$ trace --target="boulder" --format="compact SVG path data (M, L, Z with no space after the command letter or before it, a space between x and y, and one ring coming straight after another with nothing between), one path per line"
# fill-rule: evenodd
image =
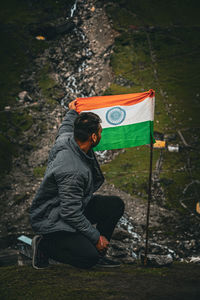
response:
M18 94L19 100L24 101L32 102L32 99L29 95L27 91L23 91Z
M131 238L132 237L130 233L127 231L121 228L116 228L113 234L112 238L113 240L117 240L121 241L127 238Z
M173 258L172 255L168 254L169 255L150 254L148 254L147 257L147 266L156 267L166 267L170 266L173 262ZM141 255L140 253L140 257L142 264L144 264L144 260L145 256L143 252Z

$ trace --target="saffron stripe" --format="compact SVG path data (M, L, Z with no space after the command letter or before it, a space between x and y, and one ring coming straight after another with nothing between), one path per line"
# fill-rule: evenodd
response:
M104 96L100 96L84 98L77 98L76 101L76 109L78 113L82 112L83 111L88 111L97 109L105 107L119 106L120 105L125 106L134 105L144 100L148 97L154 97L155 93L152 89L147 92L140 93L126 94L118 95Z

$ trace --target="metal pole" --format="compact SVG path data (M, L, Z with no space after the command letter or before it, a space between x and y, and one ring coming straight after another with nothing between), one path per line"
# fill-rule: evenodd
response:
M150 152L150 163L149 176L149 180L148 197L147 213L146 222L146 237L145 248L144 265L147 266L147 260L148 248L149 230L149 224L150 210L150 206L152 195L152 190L151 192L152 186L152 169L153 151L153 139L151 134Z

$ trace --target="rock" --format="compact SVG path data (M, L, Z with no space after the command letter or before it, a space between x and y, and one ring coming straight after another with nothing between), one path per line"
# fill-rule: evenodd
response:
M29 95L27 91L23 91L19 93L18 96L20 100L25 101L32 102L33 101L31 97Z
M135 264L137 261L138 260L134 258L129 256L130 257L122 258L121 261L122 263L127 264Z
M173 263L173 259L171 255L170 254L166 255L162 255L148 254L147 257L147 265L153 267L165 267L169 266ZM144 256L145 258L144 254L141 254L141 261L143 265L144 263Z
M200 264L200 256L192 256L194 257L190 257L186 260L191 263Z
M127 238L131 238L132 237L130 233L127 231L121 228L116 228L113 234L112 238L113 240L117 240L121 241Z
M110 245L113 249L119 251L117 250L122 251L126 248L126 246L128 245L120 241L114 241L113 238L110 244Z
M112 253L112 257L119 258L117 259L121 258L125 259L126 257L128 260L129 257L125 251L114 251L116 252Z
M129 87L131 87L135 84L130 80L126 79L120 76L115 79L115 83L119 85ZM104 56L107 56L107 53L105 53Z

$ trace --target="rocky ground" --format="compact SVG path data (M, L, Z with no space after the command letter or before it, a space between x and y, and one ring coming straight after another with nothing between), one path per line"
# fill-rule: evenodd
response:
M85 2L77 0L65 19L60 19L52 22L51 26L59 26L65 22L73 23L74 30L69 33L61 35L57 39L49 38L49 46L40 57L35 60L35 66L33 70L27 70L21 78L21 85L26 93L19 95L20 100L14 109L19 112L26 109L33 119L33 123L30 129L26 131L19 143L20 149L20 155L14 159L12 171L6 176L4 189L1 195L1 203L8 203L2 209L0 231L0 246L4 248L16 242L16 236L23 234L32 235L28 217L29 208L33 197L40 183L50 149L55 138L57 130L64 116L66 103L77 97L91 96L103 93L109 86L113 79L113 75L110 66L110 57L114 43L114 39L119 34L112 29L112 25L107 16L102 2L93 0ZM191 260L192 255L197 256L200 251L198 243L199 232L196 225L184 231L184 227L192 216L187 216L182 224L183 217L173 211L169 210L153 201L151 208L150 227L150 240L149 249L152 254L163 255L165 260L171 263L175 259L187 258ZM138 197L134 198L128 194L117 189L113 186L105 183L99 192L107 194L115 194L121 196L126 204L126 211L114 235L109 254L125 263L135 263L144 251L146 216L146 201ZM42 85L38 84L36 76L47 67L50 77L55 84L51 92L57 94L51 96L56 98L57 103L53 105L45 100L42 91ZM99 155L100 161L105 162L118 153L109 151L105 156ZM158 186L156 192L162 193ZM166 227L170 228L166 236ZM56 92L59 85L59 93Z
M21 136L19 142L16 138L13 142L17 143L19 147L18 156L13 159L12 170L3 180L1 198L2 207L0 231L0 247L4 248L13 243L19 234L32 234L29 222L29 208L33 197L41 181L45 168L49 151L55 139L58 128L66 111L65 108L68 102L78 97L89 96L100 94L109 86L113 77L112 71L109 65L109 58L113 47L114 39L117 34L111 27L110 23L101 4L96 1L87 1L87 3L82 3L82 1L76 1L72 7L71 11L68 11L65 18L61 18L51 23L45 30L49 45L42 55L36 58L34 66L30 69L24 70L24 74L20 78L22 90L18 96L19 102L13 107L5 107L9 111L15 111L20 114L24 111L28 112L32 119L32 126ZM49 72L49 77L55 87L50 96L56 99L56 104L46 99L42 83L39 83L38 76L48 76L44 74L44 70ZM57 37L49 35L49 26L58 28L62 24L73 24L73 29L70 33L62 34ZM110 151L106 157L110 159L113 155Z
M58 40L50 40L48 49L39 57L35 61L35 65L34 70L26 70L21 78L21 86L25 89L19 95L19 101L15 108L6 108L20 112L26 109L33 119L33 123L30 129L26 131L19 141L20 151L18 157L13 160L13 168L9 175L5 177L3 192L1 195L1 203L6 201L7 205L3 207L4 212L1 217L2 219L0 230L2 247L6 245L8 236L17 235L22 232L27 233L31 232L28 220L28 211L35 192L40 184L43 170L47 161L48 153L53 143L58 128L66 111L63 107L70 101L77 97L102 93L109 85L112 79L112 72L109 66L109 57L116 33L112 29L104 10L100 5L95 6L95 1L88 1L84 4L79 0L77 6L73 7L66 17L66 19L60 19L54 22L51 26L58 26L63 23L74 22L74 30L69 34L60 35ZM53 105L47 103L42 94L40 84L38 87L37 75L46 65L50 66L50 75L59 87L58 105Z

